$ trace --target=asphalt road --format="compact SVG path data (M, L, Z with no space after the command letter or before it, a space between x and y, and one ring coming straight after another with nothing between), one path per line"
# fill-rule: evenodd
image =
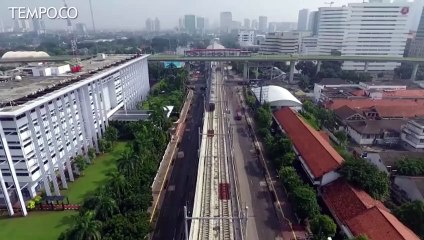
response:
M265 181L263 172L250 135L249 134L247 123L244 119L239 121L234 120L234 115L240 108L240 101L236 92L238 87L233 83L226 83L226 93L229 103L229 109L232 115L231 122L234 130L234 150L237 173L239 181L239 189L242 203L248 207L248 218L246 240L267 239L275 239L280 236L281 229L278 218L275 211L272 198Z
M156 228L153 235L153 239L168 240L177 240L184 239L184 214L183 210L184 206L188 206L188 211L192 212L194 197L197 176L199 139L198 129L201 128L204 109L202 92L199 90L200 86L196 86L196 90L194 94L193 104L186 122L186 131L180 144L179 151L184 151L184 158L175 160L171 175L167 185L167 189L157 222Z

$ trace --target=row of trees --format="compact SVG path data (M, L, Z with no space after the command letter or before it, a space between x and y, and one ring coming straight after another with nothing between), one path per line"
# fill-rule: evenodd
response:
M397 208L393 211L395 215L398 219L412 230L417 234L423 239L424 239L424 202L422 201L414 201L412 202L403 204L403 205Z
M399 175L416 176L424 176L424 158L414 159L405 158L405 159L395 162L395 166Z
M85 199L78 215L73 220L70 228L60 236L61 240L92 240L101 239L108 240L131 239L144 239L151 230L149 223L149 214L147 210L151 205L152 199L151 185L169 139L167 132L170 126L169 121L166 117L163 107L164 102L155 102L151 99L164 95L162 91L172 92L177 90L183 95L181 86L186 73L180 71L175 80L166 75L164 82L160 83L156 91L154 90L147 101L148 108L151 112L150 121L143 121L127 123L120 122L110 123L115 127L111 127L106 131L104 140L106 146L120 138L129 142L125 150L120 156L116 165L116 171L108 173L108 180L91 195Z
M325 127L329 129L333 129L336 125L336 118L334 112L330 110L325 109L312 103L312 102L308 100L304 102L303 103L303 108L302 115L306 118L312 118L316 123L319 130L323 127Z
M292 149L292 145L289 139L286 138L280 134L272 134L269 129L271 128L272 120L272 114L269 105L265 104L256 110L255 116L258 127L258 133L262 138L266 149L267 155L271 160L279 171L279 175L282 183L287 191L291 202L298 217L303 220L310 219L310 227L315 239L318 240L323 240L329 237L335 237L337 226L331 217L320 214L320 208L315 190L311 187L303 182L297 173L293 165L296 158L296 155Z

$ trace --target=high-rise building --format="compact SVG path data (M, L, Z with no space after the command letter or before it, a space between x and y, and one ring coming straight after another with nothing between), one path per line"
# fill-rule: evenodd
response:
M196 28L199 34L204 34L205 30L205 18L203 17L197 17L196 22Z
M154 25L154 24L151 18L147 18L146 22L145 23L146 31L151 32L153 31Z
M410 13L410 6L408 2L404 1L395 1L392 3L387 0L374 0L367 3L353 3L348 5L349 11L344 36L343 43L341 51L342 55L357 56L374 56L397 57L403 57L409 31ZM394 62L386 62L384 63L368 63L367 70L374 71L381 71L392 70L401 64ZM364 70L366 63L352 62L344 62L343 67L344 70Z
M298 18L298 25L297 30L300 31L307 31L308 29L308 24L309 10L307 9L302 9L299 11Z
M242 23L239 21L232 21L231 28L231 32L236 30L236 31L240 29L242 29Z
M180 31L184 29L185 25L184 24L184 18L179 18L178 24L178 28Z
M13 87L16 91L6 94L4 90L0 95L0 158L2 163L0 167L0 188L1 192L0 201L12 216L19 207L21 215L27 214L25 201L32 199L41 191L45 192L47 196L61 196L60 190L68 187L67 182L74 180L73 161L77 155L87 154L89 148L99 149L99 141L104 136L105 128L115 112L122 108L129 109L136 109L138 103L147 98L150 89L148 71L147 56L133 56L118 55L108 57L100 63L91 64L89 60L83 60L82 64L87 72L102 69L100 72L86 76L82 73L75 73L71 76L65 75L51 77L45 76L36 80L23 76L18 87L13 81L3 83L6 90ZM33 67L33 73L41 73L43 66ZM50 84L55 81L56 86Z
M424 57L424 9L422 9L420 20L416 34L415 39L412 40L409 51L408 56L413 57Z
M302 45L302 38L306 37L310 37L310 33L304 32L298 32L292 31L294 32L280 32L268 33L266 36L265 41L261 43L259 52L262 54L292 54L301 53L302 48L301 43Z
M263 33L267 32L267 28L268 26L267 21L267 17L265 16L260 16L259 19L259 23L258 30Z
M251 24L251 28L254 30L258 30L259 25L258 24L258 20L254 19L253 19Z
M250 29L251 28L250 19L246 18L244 20L244 26L243 24L244 29Z
M195 34L196 30L196 19L195 15L185 15L184 18L185 31L191 34Z
M153 28L154 31L156 32L160 32L160 28L161 30L160 25L160 20L156 17L154 21Z
M220 17L220 28L221 32L227 33L231 32L233 23L232 17L232 13L230 12L221 12Z
M16 32L30 32L31 28L30 29L30 24L28 19L15 19L14 24L13 31Z
M76 31L76 33L79 35L83 36L87 36L88 34L88 33L87 29L86 24L82 23L78 23L75 25Z
M210 29L210 25L209 20L208 18L204 18L204 27L205 31Z
M318 31L319 19L319 12L317 11L313 11L311 12L310 12L308 20L308 31L312 32L313 35L317 35Z
M0 20L0 33L4 33L5 31L5 29L4 24L2 20Z
M320 54L326 55L330 55L332 51L341 51L347 25L347 21L349 10L347 7L324 7L319 9L319 14L318 37L318 50Z
M255 41L255 31L253 30L239 30L238 35L238 42L242 47L246 46L250 46L254 45Z

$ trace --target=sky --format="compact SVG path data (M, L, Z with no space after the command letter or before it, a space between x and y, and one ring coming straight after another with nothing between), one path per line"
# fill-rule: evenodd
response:
M256 19L260 16L268 16L268 22L280 22L284 21L291 22L296 22L299 10L305 8L312 10L316 10L320 7L328 6L327 2L335 2L332 6L340 6L355 2L361 2L364 0L207 0L100 0L92 0L96 28L105 29L142 30L145 26L145 19L158 17L161 22L161 29L170 29L178 26L178 19L186 14L192 14L205 17L209 19L210 25L218 26L219 18L219 13L223 11L231 11L234 20L243 22L244 18ZM8 7L56 7L58 8L63 6L63 0L0 0L0 19L6 27L12 23L11 19L12 15ZM86 23L89 28L91 28L90 12L88 0L66 0L69 7L77 7L80 16L72 22L75 24L81 22ZM56 20L46 21L47 28L65 28L67 23L63 20ZM422 2L424 3L424 0L415 0Z

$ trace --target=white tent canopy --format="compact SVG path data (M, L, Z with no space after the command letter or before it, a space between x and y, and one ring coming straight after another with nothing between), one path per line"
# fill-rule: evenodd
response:
M262 88L262 103L266 102L270 104L270 106L275 107L301 107L302 103L292 94L286 89L278 86L272 85L268 85L270 86L263 86ZM257 88L252 88L252 90L258 100L261 99L260 97L261 93L261 88L259 87L255 87Z
M18 59L35 58L40 58L49 57L49 56L46 52L38 51L8 51L10 52L6 52L2 57L2 59Z

